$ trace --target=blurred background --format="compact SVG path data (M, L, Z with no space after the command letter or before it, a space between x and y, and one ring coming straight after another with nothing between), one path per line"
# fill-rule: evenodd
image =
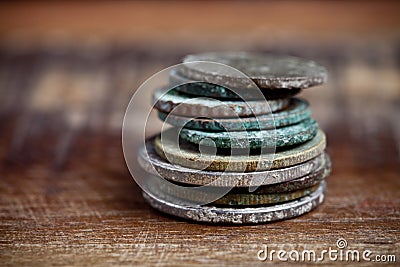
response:
M60 167L78 156L70 154L80 141L99 142L103 145L92 144L95 151L93 157L108 157L109 141L116 144L116 154L120 154L119 137L124 112L130 98L138 86L151 75L170 65L179 63L185 54L207 51L242 50L291 54L315 60L329 68L329 84L307 90L301 95L310 100L316 118L327 132L331 142L340 142L347 146L356 145L343 140L346 135L353 136L352 142L374 142L373 150L360 156L366 157L388 147L380 144L383 135L398 145L390 147L394 159L398 158L399 152L400 41L400 6L397 1L251 1L247 2L233 1L95 1L40 1L36 2L4 2L0 4L0 75L1 157L7 160L6 169L12 164L40 162ZM76 149L80 154L91 154L92 150ZM143 99L143 107L150 105L150 99Z
M224 238L226 232L193 224L185 224L153 212L144 202L125 165L121 143L121 124L130 98L141 83L153 74L173 64L179 63L185 54L209 51L234 51L239 50L288 54L315 60L328 68L329 75L328 84L305 90L300 96L310 101L314 116L328 136L328 151L331 156L333 169L328 185L326 203L304 218L308 223L315 222L313 227L305 226L297 220L287 221L284 228L274 226L234 228L229 240L245 246L228 254L230 260L255 259L252 250L245 245L251 241L256 248L268 237L270 242L280 244L285 240L294 244L320 244L321 240L334 244L338 236L345 236L351 245L368 244L379 251L385 243L388 251L399 251L398 244L400 185L398 174L400 170L400 6L398 1L300 1L8 1L0 3L0 248L2 263L41 262L70 265L74 262L105 264L118 257L138 263L148 260L158 264L160 255L166 258L187 257L187 250L202 263L204 254L217 260L225 257L218 249L232 250L233 246ZM115 249L86 251L82 245L119 244ZM183 248L172 253L166 245L154 251L156 241L176 244L170 248ZM150 95L138 109L138 117L150 104ZM131 242L138 244L140 251L132 254ZM158 120L154 117L150 123L158 132ZM245 241L237 238L251 234ZM296 234L285 235L291 228ZM318 232L309 235L310 228Z

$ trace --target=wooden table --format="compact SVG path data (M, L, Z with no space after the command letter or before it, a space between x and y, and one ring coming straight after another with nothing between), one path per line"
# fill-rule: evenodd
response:
M311 103L314 116L328 136L328 151L331 156L333 169L328 181L325 203L309 214L290 220L261 225L243 226L209 225L185 221L159 213L146 204L139 189L127 170L122 153L120 132L123 115L130 97L139 84L152 74L171 64L177 63L186 52L201 50L190 46L185 49L172 49L161 46L145 47L134 42L116 45L111 42L84 44L17 46L7 44L0 48L0 156L1 160L0 197L0 262L5 265L166 265L181 266L207 264L212 265L267 265L257 259L257 252L266 245L271 249L321 250L336 247L337 239L347 239L348 249L371 250L373 254L394 255L400 260L400 89L398 43L385 40L376 40L369 43L337 43L322 45L313 42L291 43L272 43L254 47L249 44L245 47L253 50L283 52L312 58L327 66L330 75L328 84L302 93ZM144 98L142 107L138 107L139 114L151 101ZM159 126L154 118L152 131L157 132ZM367 266L375 263L362 261Z

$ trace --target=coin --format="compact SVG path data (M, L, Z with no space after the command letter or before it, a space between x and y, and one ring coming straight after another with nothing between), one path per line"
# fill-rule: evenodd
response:
M279 193L288 192L310 187L315 185L319 183L328 177L331 171L331 165L330 160L328 154L325 153L325 165L313 172L302 177L296 179L281 183L262 186L259 187L252 193L257 194L262 194ZM249 188L245 187L236 187L231 189L231 193L238 193L249 192Z
M227 191L222 191L230 194L243 195L247 195L250 193L253 195L262 195L269 194L286 193L308 188L316 185L323 181L329 174L331 170L330 162L328 155L325 155L327 160L324 166L319 167L319 168L311 173L300 178L276 184L262 185L255 188L247 187L226 187ZM215 195L215 193L219 194L221 191L216 187L207 185L207 189L203 187L201 191L195 190L198 188L192 184L172 182L172 183L165 182L164 178L154 175L150 175L146 181L146 186L149 187L156 188L166 194L195 203L205 203L210 199L207 195L210 193ZM255 191L250 192L250 189Z
M195 82L181 75L178 71L174 69L170 73L170 83L174 85L180 84L176 87L175 87L177 91L192 95L226 99L259 99L260 97L264 97L267 99L273 99L288 98L293 96L299 93L302 89L289 89L269 90L265 89L261 91L261 95L253 92L249 92L249 89L236 89L233 91L225 87L215 84L204 82Z
M303 143L313 138L316 134L318 130L318 125L316 121L310 118L299 123L292 125L271 130L249 131L216 132L209 132L182 128L179 135L182 139L195 144L200 144L201 141L204 146L215 146L219 148L250 149L255 149L269 147L280 147L291 146Z
M313 61L290 56L239 52L217 52L215 53L207 53L191 55L186 56L183 61L185 63L193 62L192 63L183 65L180 71L182 75L190 79L212 83L217 83L225 87L232 88L248 88L253 86L242 74L232 71L228 71L225 65L208 64L204 61L215 62L224 64L234 68L245 74L256 83L259 88L276 89L302 89L317 85L323 84L327 79L327 73L325 68ZM203 61L197 63L195 61Z
M248 208L250 207L243 208L204 206L186 206L184 201L178 199L170 196L164 195L159 192L143 192L143 195L147 202L154 208L165 213L186 219L195 221L213 223L249 224L263 223L287 219L299 216L308 212L315 208L322 203L324 199L325 184L323 181L318 189L309 195L289 202L270 206Z
M232 156L228 155L209 155L195 150L189 145L182 142L179 147L174 140L166 136L162 143L159 136L155 138L154 144L157 154L164 158L168 158L171 163L194 169L217 171L225 171L229 166L229 171L237 171L239 172L244 170L248 172L282 168L304 162L313 158L321 154L326 146L326 136L320 129L314 138L307 142L292 148L276 152L272 160L271 155L236 155Z
M320 184L318 184L311 187L294 191L281 193L258 194L244 193L239 194L237 193L229 193L217 200L210 204L218 206L247 206L262 205L275 204L289 201L303 197L308 195L317 190Z
M287 107L289 103L289 99L265 100L254 100L244 101L240 100L232 101L221 101L216 99L201 97L194 98L188 95L180 93L177 90L173 89L164 94L164 90L160 89L155 92L153 96L154 103L154 107L158 110L165 113L173 112L174 115L189 116L199 117L199 116L212 118L221 117L251 116L265 114L269 114L283 109Z
M228 193L230 188L226 188L227 190L221 192L228 192L218 197L220 197L209 204L212 205L224 205L247 206L275 204L292 200L302 197L311 193L317 189L319 182L308 187L304 187L299 189L282 192L275 192L265 193L260 191L260 188L265 188L269 186L262 186L258 188L253 192L232 192L232 190ZM163 178L156 176L152 176L147 179L146 189L161 191L164 194L172 196L194 204L195 203L207 203L210 201L210 197L215 196L215 193L219 191L216 187L200 188L204 190L196 191L196 187L179 187L177 188L175 184L163 182Z
M330 174L330 166L325 165L318 170L300 178L282 183L269 185L263 185L256 187L254 191L249 192L250 187L226 187L225 194L229 191L229 195L235 197L232 199L243 199L239 202L242 204L246 201L255 201L252 203L256 205L261 204L268 204L265 202L256 204L256 201L265 201L266 198L285 199L285 197L294 197L293 191L297 191L301 192L318 184L324 180ZM202 187L200 191L192 185L174 182L172 183L165 182L163 177L152 175L147 178L147 186L155 187L164 193L181 199L195 203L207 203L211 200L209 194L220 194L221 190L216 187L207 185L207 189ZM224 198L223 201L225 201L232 198ZM218 201L213 203L215 204L222 203ZM257 197L257 195L261 195L261 197Z
M245 187L275 184L296 179L317 171L325 167L326 161L326 157L324 153L316 157L305 162L284 168L252 172L229 172L203 171L184 167L172 164L158 155L154 150L153 138L146 141L146 148L140 149L138 159L139 163L144 170L152 174L160 176L168 180L180 183L192 185L206 185L211 184L216 187Z
M282 127L298 123L310 117L311 113L308 103L304 100L296 98L292 98L287 108L281 111L267 115L260 115L253 117L229 118L221 118L216 120L207 118L193 118L160 112L158 112L158 115L161 120L173 125L190 129L212 131L232 131L257 130L270 129L274 127Z

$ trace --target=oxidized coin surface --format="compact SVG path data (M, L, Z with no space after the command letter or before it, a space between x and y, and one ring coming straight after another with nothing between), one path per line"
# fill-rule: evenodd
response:
M192 95L218 98L229 99L260 99L260 96L269 99L273 99L288 98L293 96L299 93L301 89L278 89L271 90L265 89L261 91L261 94L251 92L251 89L235 89L235 92L225 87L215 84L204 82L195 82L181 75L177 70L170 71L170 82L174 85L178 84L180 85L174 88L178 91Z
M197 151L190 145L183 142L178 146L174 139L169 137L164 138L162 143L159 135L154 142L157 154L164 158L167 158L171 163L190 168L195 169L215 171L221 171L228 170L233 172L237 171L240 172L244 170L248 172L283 168L304 162L313 158L321 154L326 146L326 138L324 133L319 129L316 136L309 141L300 145L281 151L275 153L273 160L271 160L271 155L220 155L210 155Z
M229 193L217 200L209 204L227 206L243 206L264 205L275 204L289 201L303 197L308 195L312 193L318 189L319 184L307 188L301 189L295 191L280 193L257 194L245 193Z
M183 65L180 71L182 75L190 79L212 83L217 83L225 87L232 88L248 88L253 86L248 80L238 73L230 71L223 65L209 64L202 62L196 63L196 61L205 61L221 63L237 69L245 74L261 88L274 89L302 89L317 85L323 84L327 79L327 72L325 68L313 61L296 57L279 55L241 52L216 52L214 53L205 53L186 56L183 61L185 63L193 62L192 63Z
M270 198L272 194L275 195L279 193L286 193L300 190L301 189L306 189L314 186L320 183L329 175L331 167L330 168L330 163L326 163L323 167L310 174L300 178L290 181L277 184L267 185L262 185L251 190L255 190L250 193L250 187L232 187L227 188L226 193L222 195L225 196L229 189L229 194L238 197L243 196L245 200L243 201L250 201L250 199L261 199ZM209 203L211 193L215 197L215 193L220 194L220 190L217 187L209 186L205 191L204 188L199 188L201 191L195 189L199 189L192 185L174 182L173 184L164 181L164 179L158 176L150 175L146 181L146 187L154 188L163 192L163 194L167 194L192 203ZM289 197L294 195L293 194L279 195L277 199L284 199L285 196ZM249 193L252 195L264 195L260 198L254 197L248 197Z
M264 223L292 218L309 212L322 203L324 199L325 184L323 181L318 189L309 195L289 202L270 206L249 208L232 208L209 206L186 206L185 202L170 196L164 195L160 192L143 192L143 196L152 207L165 213L186 219L203 222L214 223L248 224Z
M218 198L209 204L211 205L224 205L245 206L262 205L275 204L292 200L308 195L317 189L319 182L311 186L300 189L282 192L261 193L258 187L255 192L241 192L239 193L230 191L230 192L217 197ZM193 187L176 188L176 185L168 183L162 182L163 178L154 176L150 176L145 187L151 191L161 191L163 194L178 198L189 203L208 203L207 198L209 199L208 193L214 196L216 187L210 187L206 190L198 191L193 191L197 188ZM268 186L261 186L264 188Z
M287 107L289 103L289 99L265 100L254 100L244 101L240 100L232 101L221 101L216 99L201 97L194 98L192 96L181 93L173 89L164 94L164 91L160 89L155 92L153 96L154 107L158 110L165 113L173 112L174 115L189 116L200 117L198 116L215 118L223 117L250 116L268 114L281 110Z
M191 118L183 116L178 116L171 114L161 112L157 112L160 119L172 125L183 127L190 129L210 131L232 131L255 130L260 130L286 126L298 123L310 117L311 115L311 111L308 103L304 100L296 98L292 98L288 107L284 110L274 113L266 115L259 115L255 117L227 118L220 118L216 120L207 118Z
M319 183L329 176L331 169L331 165L330 160L328 154L325 153L325 161L326 161L325 165L318 169L316 171L299 178L285 182L280 183L276 184L267 185L258 187L255 191L251 193L255 194L262 194L279 193L288 192L310 187L315 185ZM234 193L238 193L249 192L249 187L235 187L229 192Z
M192 185L206 185L211 184L216 187L244 187L265 185L281 183L299 178L322 169L326 164L326 157L324 153L316 157L305 162L284 168L252 172L228 172L206 171L192 169L172 164L159 156L155 151L153 145L153 138L146 141L146 148L140 149L138 159L140 165L145 171L171 181Z
M244 203L243 201L248 201L260 199L260 201L266 198L273 198L276 194L287 193L275 197L282 200L286 197L294 196L293 192L312 187L322 182L330 173L330 166L328 167L324 166L323 168L301 178L282 183L262 186L256 188L255 191L249 192L250 187L234 187L225 191L232 197L239 199L242 195L244 200L239 203ZM164 193L192 203L208 203L210 199L209 193L215 195L215 193L219 194L218 188L208 186L207 190L202 189L201 191L195 190L198 188L191 185L179 183L166 183L162 177L151 175L147 181L146 187L152 186L151 187L161 191ZM223 201L228 200L225 197ZM218 201L213 203L217 205ZM245 205L253 205L248 203ZM256 196L261 195L261 198ZM177 188L176 186L182 186Z
M201 141L204 146L211 146L215 145L218 148L250 149L255 149L269 147L281 147L297 145L310 140L317 134L318 129L318 125L316 121L310 118L299 123L292 125L275 129L276 130L243 131L221 132L209 132L182 128L179 135L182 139L195 144L200 144Z

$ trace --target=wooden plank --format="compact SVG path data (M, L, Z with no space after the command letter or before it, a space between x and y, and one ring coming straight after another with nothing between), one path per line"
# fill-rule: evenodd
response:
M365 38L400 37L398 33L400 4L396 1L357 1L346 1L346 3L331 1L320 2L303 0L304 1L251 1L244 3L233 1L215 1L206 3L198 1L144 1L122 2L105 1L97 2L70 2L66 1L46 2L6 2L0 4L0 35L4 38L14 38L18 41L28 38L34 43L46 41L56 45L65 42L74 43L75 38L95 43L99 38L117 42L122 40L144 43L161 42L165 45L170 45L170 40L174 40L173 45L204 45L212 41L218 44L223 43L232 48L229 44L236 41L244 45L256 43L260 45L278 40L298 39L297 43L306 40L341 40ZM202 37L207 35L207 41Z
M352 249L370 249L375 254L394 254L399 257L400 232L399 125L399 82L397 76L399 66L391 60L383 60L379 65L365 59L360 61L353 46L343 49L319 48L310 57L318 58L330 68L330 84L304 92L302 96L310 100L314 115L328 135L328 150L332 159L333 172L329 178L325 203L314 211L296 219L269 224L239 227L191 223L159 213L145 203L138 188L127 171L122 154L120 128L123 114L133 88L151 74L172 62L178 62L184 52L171 50L156 55L137 47L115 47L91 53L84 48L74 47L63 51L32 48L21 51L0 49L0 87L1 97L0 130L0 260L5 265L165 265L182 266L206 264L213 265L266 265L257 259L257 252L266 245L273 249L285 248L322 250L330 247L335 248L338 238L345 238ZM364 59L374 51L378 57L389 58L397 52L395 45L389 43L382 51L370 45L360 57ZM378 72L387 79L384 83L364 83L365 74ZM301 54L303 46L292 50ZM151 130L155 132L159 129L155 123ZM340 265L340 261L328 263Z

